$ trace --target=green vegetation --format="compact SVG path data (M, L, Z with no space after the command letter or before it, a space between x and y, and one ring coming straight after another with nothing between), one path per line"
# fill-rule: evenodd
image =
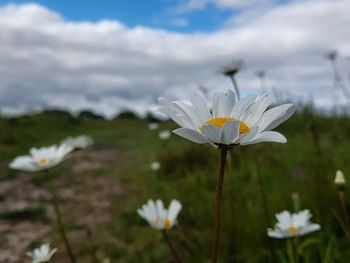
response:
M17 155L26 153L30 147L54 144L67 136L86 134L92 136L97 143L90 151L101 149L117 149L113 161L92 171L74 172L78 163L90 157L78 152L78 157L72 158L56 169L53 175L62 189L74 186L83 194L91 195L95 192L106 191L105 198L111 203L109 220L92 224L93 231L99 257L109 257L112 262L172 262L171 255L159 232L151 228L136 214L136 209L149 199L161 198L167 203L174 197L183 203L183 209L178 219L180 223L168 233L185 262L198 263L209 262L212 236L212 219L214 204L214 191L219 151L207 145L196 145L174 135L168 141L161 141L158 137L158 130L175 128L172 122L161 123L161 129L154 131L147 130L147 121L126 117L108 121L97 118L74 118L61 112L46 112L35 116L0 120L0 153L3 181L15 178L19 173L7 169L7 163ZM306 111L293 117L278 129L288 138L288 144L282 145L269 143L237 148L230 152L224 187L223 210L223 225L221 262L269 262L273 250L273 262L289 262L285 241L268 239L266 235L266 226L273 227L275 222L274 214L283 210L293 211L292 193L299 193L300 209L310 209L314 216L312 221L322 226L322 230L300 238L299 252L305 262L346 262L350 256L349 244L339 222L341 214L333 181L336 169L342 169L347 177L350 172L349 162L350 144L350 120L345 117L325 118ZM97 187L83 187L85 180L95 181L102 178L112 180L121 188L120 194ZM80 262L90 262L91 246L89 239L82 239L73 243ZM77 213L65 208L64 217L71 231L88 227L79 222ZM20 213L20 220L25 220L27 213L30 220L43 220L42 209ZM89 205L76 198L74 206L80 207L82 216L89 212ZM149 170L149 163L156 160L160 161L161 169L156 172ZM52 246L59 246L61 241L52 230L48 235L53 239ZM45 187L45 182L37 179L41 175L28 175L41 187ZM302 175L295 177L296 169L300 169ZM266 215L264 211L263 195L266 199ZM13 218L14 214L4 215L0 217ZM350 193L344 192L348 204ZM53 262L60 262L58 254ZM2 196L0 203L7 199ZM43 200L43 205L49 205Z

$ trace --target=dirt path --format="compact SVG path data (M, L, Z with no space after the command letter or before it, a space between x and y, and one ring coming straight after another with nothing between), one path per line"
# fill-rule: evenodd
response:
M103 172L112 168L122 161L126 154L121 150L114 148L95 147L81 152L76 152L66 163L68 176L56 176L54 182L55 187L61 199L61 211L72 230L68 233L73 243L90 237L87 229L94 229L98 224L102 224L111 220L110 208L113 196L122 195L122 190L115 177ZM24 254L34 242L41 243L50 241L49 234L54 228L54 219L47 192L45 188L45 183L39 183L34 180L35 175L20 173L11 180L0 181L0 262L4 263L31 262ZM59 253L64 257L64 248L59 245ZM83 226L78 228L75 226Z

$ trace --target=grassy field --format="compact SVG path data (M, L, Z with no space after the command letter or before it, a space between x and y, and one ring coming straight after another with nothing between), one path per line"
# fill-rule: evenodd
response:
M67 262L62 244L54 228L52 213L46 193L47 182L42 175L25 174L7 169L8 162L18 155L26 153L30 147L54 144L68 136L83 134L91 135L97 143L90 149L76 153L62 165L53 170L54 183L60 194L63 213L74 248L80 262L92 262L94 250L100 259L109 258L111 262L173 262L169 249L163 241L161 233L151 228L136 214L136 210L149 199L162 198L167 204L173 197L183 202L183 209L178 219L179 223L169 234L184 262L199 263L210 262L214 197L219 152L210 146L196 145L173 134L167 142L158 139L158 131L177 127L171 122L161 123L160 129L155 131L148 130L146 120L123 118L110 121L85 118L74 118L66 114L47 112L29 117L0 120L0 157L2 170L0 184L0 251L13 251L22 255L9 262L30 262L24 255L25 251L45 241L60 249L52 262ZM310 209L313 215L312 221L322 226L322 230L299 239L299 252L304 262L349 262L350 253L349 244L342 229L337 194L333 181L336 169L342 169L347 176L350 172L349 162L350 146L350 120L345 117L320 117L307 110L293 117L278 129L289 139L286 145L268 143L236 148L230 152L224 188L221 262L289 262L285 241L267 239L266 228L275 225L274 214L283 210L294 210L291 194L298 193L301 209ZM35 232L28 238L17 240L16 236L23 236L23 226L26 222ZM160 171L150 171L150 162L158 160L161 164ZM349 193L345 192L349 204Z

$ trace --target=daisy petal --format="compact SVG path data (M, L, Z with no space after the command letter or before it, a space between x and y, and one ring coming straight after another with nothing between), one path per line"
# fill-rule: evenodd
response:
M284 135L283 135L280 133L271 131L267 131L256 135L254 138L249 141L240 144L243 145L247 145L259 143L264 142L271 142L282 143L286 143L287 141L287 140Z
M174 108L178 110L178 112L182 113L182 115L187 116L195 125L195 127L200 127L203 122L200 117L196 110L191 106L183 102L174 102L172 103L174 107Z
M306 225L309 220L312 216L309 210L307 209L305 210L303 210L295 214L294 215L292 219L293 222L292 222L294 226L298 227L301 226Z
M222 143L228 145L232 144L236 141L239 136L240 132L240 121L229 121L227 122L226 122L222 130L221 139Z
M182 137L195 143L203 144L208 142L207 141L204 136L200 133L194 130L186 128L179 128L175 130L172 132Z
M192 97L191 96L191 101L194 107L198 112L199 115L202 120L202 122L204 122L212 118L212 115L211 115L208 107L206 102L198 93L194 93Z
M214 125L208 124L210 125L204 125L203 128L203 132L205 137L210 141L214 143L220 144L221 142L221 129Z
M241 120L245 122L248 126L252 127L260 118L265 111L270 105L272 101L271 96L268 95L270 94L265 94L263 95L257 99L257 101L250 106L241 118Z
M169 206L168 210L168 214L167 216L169 220L173 223L175 222L178 215L182 208L182 206L180 202L176 200L172 200Z
M283 212L276 214L276 219L278 220L277 227L283 229L290 227L292 225L291 214L289 211L283 211Z
M281 239L285 238L283 234L278 231L276 231L272 229L268 229L267 235L272 238L276 238Z
M259 131L271 130L275 128L288 119L294 114L297 108L295 104L284 104L270 109L263 114L257 124L258 127L259 125Z
M212 116L215 118L220 117L220 103L221 93L215 93L214 96L212 112Z
M248 142L254 138L255 138L255 137L258 133L258 127L253 127L249 132L244 135L239 139L239 143L242 144Z
M309 233L317 231L321 229L321 226L318 224L310 224L308 225L307 225L301 228L300 231L300 235L304 235Z
M251 104L255 101L256 97L257 96L249 96L240 100L234 105L233 110L231 114L231 118L232 117L236 119L240 120L242 115Z

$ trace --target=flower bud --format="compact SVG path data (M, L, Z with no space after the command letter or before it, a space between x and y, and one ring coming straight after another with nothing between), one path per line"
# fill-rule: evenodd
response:
M337 170L335 178L334 183L336 186L341 187L345 186L346 182L345 177L342 171L341 170Z

